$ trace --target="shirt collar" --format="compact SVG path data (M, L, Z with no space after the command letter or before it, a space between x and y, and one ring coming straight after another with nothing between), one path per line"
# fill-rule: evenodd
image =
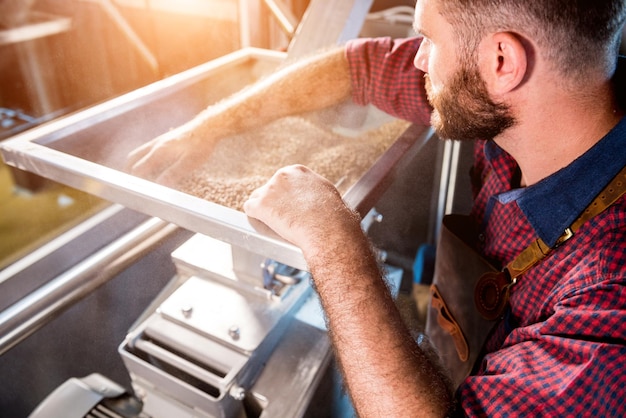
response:
M519 191L517 197L517 204L526 216L540 238L548 245L552 247L563 233L578 217L611 180L626 164L626 117L600 141L584 154L566 167L537 183Z
M516 201L539 237L552 248L565 230L569 227L619 171L626 165L626 117L624 117L608 134L584 154L569 165L532 186L508 191L499 195L498 200L504 203ZM496 164L500 167L499 176L508 178L509 185L514 171L518 169L515 161L492 141L488 141L485 146L485 155L492 165ZM620 57L614 80L618 98L622 106L626 108L626 57ZM501 169L506 166L508 171ZM507 181L503 177L500 181Z

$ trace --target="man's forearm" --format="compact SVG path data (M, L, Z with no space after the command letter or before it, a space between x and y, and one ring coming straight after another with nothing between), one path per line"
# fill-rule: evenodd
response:
M400 315L381 275L366 238L351 239L348 251L344 244L335 253L332 260L315 259L310 266L327 318L334 347L356 409L361 417L402 416L444 416L451 407L452 397L446 379L429 357L413 340Z
M377 261L367 236L361 231L361 218L345 204L336 188L325 178L303 166L293 165L278 170L267 183L254 191L244 205L245 214L263 222L288 241L301 248L326 315L332 340L356 409L362 417L444 416L450 406L452 397L444 375L412 338L400 315L381 275Z
M341 103L350 97L351 85L349 69L344 48L338 47L333 49L290 64L217 104L209 107L187 124L197 138L222 138L264 125L281 117L318 110Z

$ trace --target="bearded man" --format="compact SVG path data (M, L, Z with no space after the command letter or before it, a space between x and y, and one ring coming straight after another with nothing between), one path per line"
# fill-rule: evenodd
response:
M625 184L626 130L623 63L618 63L619 38L626 19L626 0L560 1L418 0L414 26L420 37L402 40L380 39L355 40L339 49L320 54L285 69L236 96L202 112L196 119L135 151L129 160L139 175L158 173L163 183L176 179L177 165L188 169L222 137L266 123L277 117L326 107L350 97L359 104L371 103L390 114L417 123L431 123L441 138L476 141L472 181L475 201L469 218L476 230L474 249L505 273L503 308L496 313L497 322L471 372L452 389L445 371L412 338L392 300L358 216L345 205L333 184L303 166L287 166L251 195L244 208L248 216L259 219L302 250L324 308L334 348L356 410L361 417L443 416L447 415L618 416L624 412L626 373L620 368L626 355L626 199L614 190ZM534 246L541 255L518 270L516 262Z

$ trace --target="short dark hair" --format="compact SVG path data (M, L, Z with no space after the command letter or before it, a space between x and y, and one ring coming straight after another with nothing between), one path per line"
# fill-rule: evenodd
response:
M614 70L619 49L621 35L626 19L626 0L437 0L440 12L453 27L460 43L470 54L474 51L481 38L487 33L501 31L514 33L537 44L543 57L553 63L555 69L567 76L583 76L592 65L610 75Z

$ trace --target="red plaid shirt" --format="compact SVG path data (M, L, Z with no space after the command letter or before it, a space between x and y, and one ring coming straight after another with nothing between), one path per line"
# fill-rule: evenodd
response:
M512 289L510 314L487 343L487 352L477 372L464 381L456 393L461 412L474 416L624 416L626 412L626 227L626 198L622 197L618 202L585 224L575 236L524 275ZM512 187L519 170L516 162L493 142L477 142L472 177L475 199L472 216L481 227L479 239L484 255L504 265L510 261L532 241L540 237L550 246L626 163L626 118L602 140L583 156L567 167L533 186L521 189ZM423 88L423 74L411 65L420 41L415 39L395 41L386 38L374 40L357 40L347 44L347 54L351 67L355 102L362 104L371 103L395 116L419 123L427 123L430 111Z

